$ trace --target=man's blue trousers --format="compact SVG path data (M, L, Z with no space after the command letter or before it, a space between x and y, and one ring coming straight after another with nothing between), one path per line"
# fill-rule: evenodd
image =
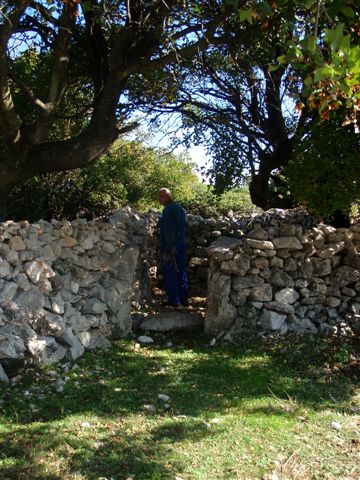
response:
M176 305L180 304L184 305L188 305L188 284L186 268L187 264L186 259L186 244L176 244L176 251L172 261L168 261L162 262L162 269L165 289L167 294L167 301L172 304Z

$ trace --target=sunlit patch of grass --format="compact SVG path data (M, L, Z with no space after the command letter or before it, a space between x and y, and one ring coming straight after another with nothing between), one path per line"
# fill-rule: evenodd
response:
M354 367L359 357L358 347L350 342L339 345L328 340L290 339L275 339L271 342L245 342L240 346L223 345L211 349L207 338L173 338L174 348L166 348L163 337L159 337L153 346L139 349L133 341L117 341L109 351L88 353L73 364L52 366L37 372L28 372L24 383L11 389L2 389L0 397L0 479L85 480L99 479L174 480L176 475L186 480L231 479L261 479L274 473L282 479L360 479L360 429L359 378ZM59 376L64 383L63 392L56 392L55 380ZM171 398L167 401L159 399L159 394L166 394Z

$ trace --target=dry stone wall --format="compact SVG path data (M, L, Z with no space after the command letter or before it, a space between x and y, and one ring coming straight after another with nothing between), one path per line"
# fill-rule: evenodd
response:
M158 213L153 211L143 216L127 207L100 221L75 220L70 222L8 222L0 224L0 381L8 382L13 363L32 362L46 364L67 358L75 359L87 349L109 346L109 337L128 335L132 328L131 310L140 304L151 300L151 290L159 284L159 256ZM345 334L360 330L360 225L353 225L348 229L338 229L318 223L312 216L296 211L274 211L248 217L205 218L188 214L188 247L190 291L191 296L207 296L206 332L216 334L241 335L248 331L305 332L331 332Z
M15 362L31 361L41 364L51 363L65 358L76 359L87 349L109 346L109 336L123 336L131 332L131 304L149 296L147 253L147 218L127 209L116 212L105 221L87 221L80 218L70 222L40 221L31 225L27 221L0 223L0 378L7 383L9 370Z
M282 332L339 333L344 335L360 328L360 225L353 225L348 229L336 229L328 225L318 224L309 216L301 216L293 212L276 212L271 215L265 214L255 217L239 238L222 236L207 249L211 259L208 274L208 307L205 319L205 330L210 333L226 332L231 335L239 335L251 329Z

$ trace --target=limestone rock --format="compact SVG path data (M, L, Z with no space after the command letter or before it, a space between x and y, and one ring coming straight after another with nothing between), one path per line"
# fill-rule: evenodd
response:
M172 312L167 312L161 313L147 317L140 325L140 329L144 331L155 332L184 331L202 330L204 323L202 318L197 314L185 312L180 312L174 311Z
M296 302L296 301L299 297L299 295L295 289L293 288L287 287L275 293L275 300L280 303L288 304L292 304Z
M264 307L260 318L261 325L266 329L271 330L280 330L281 328L284 324L286 319L286 315L281 314L275 311L266 309Z
M278 237L273 239L273 245L276 250L282 249L291 250L300 250L304 249L302 244L297 237L293 236L284 236L282 237Z
M0 383L2 383L9 384L10 382L9 378L3 368L1 364L0 365Z
M219 238L208 247L207 250L208 255L213 258L219 262L227 261L232 259L234 255L234 251L242 244L242 240L237 239L224 236Z
M274 245L271 241L261 240L257 240L250 238L246 238L246 243L250 246L255 249L262 250L272 250L274 249Z

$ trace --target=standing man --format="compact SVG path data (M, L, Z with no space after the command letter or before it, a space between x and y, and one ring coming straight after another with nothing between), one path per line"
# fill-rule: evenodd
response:
M186 229L186 220L185 213L182 207L173 201L171 191L166 188L159 189L159 203L165 207L162 214L160 221L161 253L161 263L164 279L164 284L167 295L167 302L164 304L172 306L188 305L188 288L186 268L186 245L185 241Z

